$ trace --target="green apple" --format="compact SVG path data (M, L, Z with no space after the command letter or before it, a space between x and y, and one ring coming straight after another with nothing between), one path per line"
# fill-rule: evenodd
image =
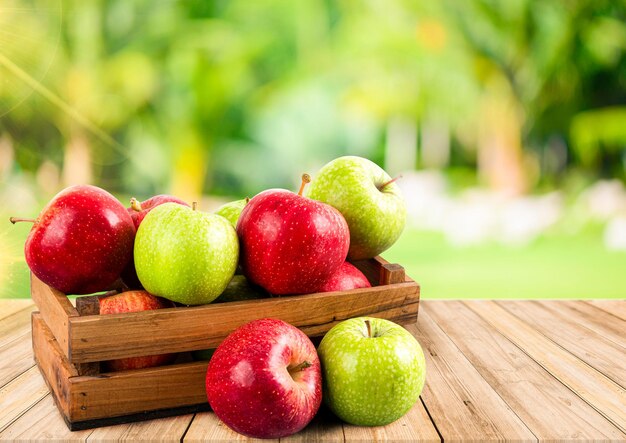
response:
M233 277L224 291L213 303L218 303L240 301L259 299L268 297L268 294L261 288L252 284L242 275L234 275Z
M350 424L366 426L381 426L393 422L408 412L418 399L425 382L425 359L421 347L415 338L404 328L390 321L376 318L361 317L347 320L336 325L326 334L320 344L318 351L323 373L323 398L328 407L341 419Z
M239 245L236 231L226 219L220 216L195 210L175 203L165 203L155 208L147 214L137 231L134 248L134 257L137 274L141 283L148 292L187 305L194 305L210 303L222 293L233 276L238 262Z
M221 216L225 218L235 227L242 210L248 202L249 198L238 200L231 202L225 204L219 207L215 212L216 214Z
M384 170L370 160L355 156L345 156L336 159L325 165L314 178L308 189L307 197L329 204L339 210L347 221L350 232L350 246L348 259L356 260L374 257L387 249L398 239L404 228L406 217L406 206L399 187Z

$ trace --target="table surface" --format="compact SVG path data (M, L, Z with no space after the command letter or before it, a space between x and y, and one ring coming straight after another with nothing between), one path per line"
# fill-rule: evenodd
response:
M391 425L374 428L356 427L341 423L324 409L305 430L284 440L302 441L399 440L413 441L468 440L605 440L626 441L626 300L571 301L425 301L421 303L418 323L408 328L420 342L425 352L427 364L426 385L420 399L408 414ZM226 427L210 412L175 417L75 432L68 431L33 360L30 336L30 314L35 308L30 300L0 300L0 440L40 440L44 439L92 441L105 440L247 440Z

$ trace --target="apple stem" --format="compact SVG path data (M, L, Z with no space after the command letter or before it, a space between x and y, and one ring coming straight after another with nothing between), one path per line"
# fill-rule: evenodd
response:
M299 372L313 365L309 362L305 360L301 363L295 366L287 368L289 373L292 374Z
M196 201L192 202L192 210L196 211L195 210L197 209L198 203L199 202L194 202Z
M10 217L9 219L12 224L14 224L18 222L24 222L37 223L37 220L35 219L22 218L14 217Z
M367 330L367 337L370 338L372 337L372 334L370 320L365 320L365 322Z
M137 212L139 212L143 210L143 209L140 202L134 197L132 197L130 201L131 209L132 209Z
M250 199L251 198L247 197L245 199L245 204L249 203Z
M302 180L300 188L298 192L298 195L301 196L307 183L310 183L311 179L310 175L306 173L305 172L302 176Z
M380 189L381 191L387 186L402 178L402 175L398 175L398 176L386 182L379 187L379 191Z

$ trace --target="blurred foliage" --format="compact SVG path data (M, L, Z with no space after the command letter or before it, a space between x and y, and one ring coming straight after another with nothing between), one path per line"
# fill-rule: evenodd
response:
M115 191L146 195L161 192L251 195L270 186L292 186L302 170L312 171L331 158L348 153L367 156L381 163L387 159L389 122L400 116L422 130L424 122L434 121L444 128L451 152L446 166L452 170L483 170L488 183L523 190L560 181L568 171L624 177L626 134L626 3L607 0L491 0L455 1L369 0L364 2L321 0L282 1L126 0L5 0L0 7L0 131L16 148L14 169L35 174L44 166L59 175L58 186L76 181L92 181ZM71 113L33 86L33 80L67 105ZM407 168L430 165L420 155Z

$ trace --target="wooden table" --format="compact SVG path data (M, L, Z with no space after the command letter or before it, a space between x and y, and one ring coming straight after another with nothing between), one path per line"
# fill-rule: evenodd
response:
M421 304L418 324L409 328L425 349L427 364L427 380L421 399L405 417L386 427L366 428L342 424L324 409L303 432L284 440L302 441L387 440L429 441L452 440L605 440L626 441L626 301L425 301ZM0 440L32 440L51 439L96 441L125 439L186 441L205 440L246 440L227 428L210 412L70 433L57 410L32 358L30 335L30 312L35 308L30 300L0 300Z

